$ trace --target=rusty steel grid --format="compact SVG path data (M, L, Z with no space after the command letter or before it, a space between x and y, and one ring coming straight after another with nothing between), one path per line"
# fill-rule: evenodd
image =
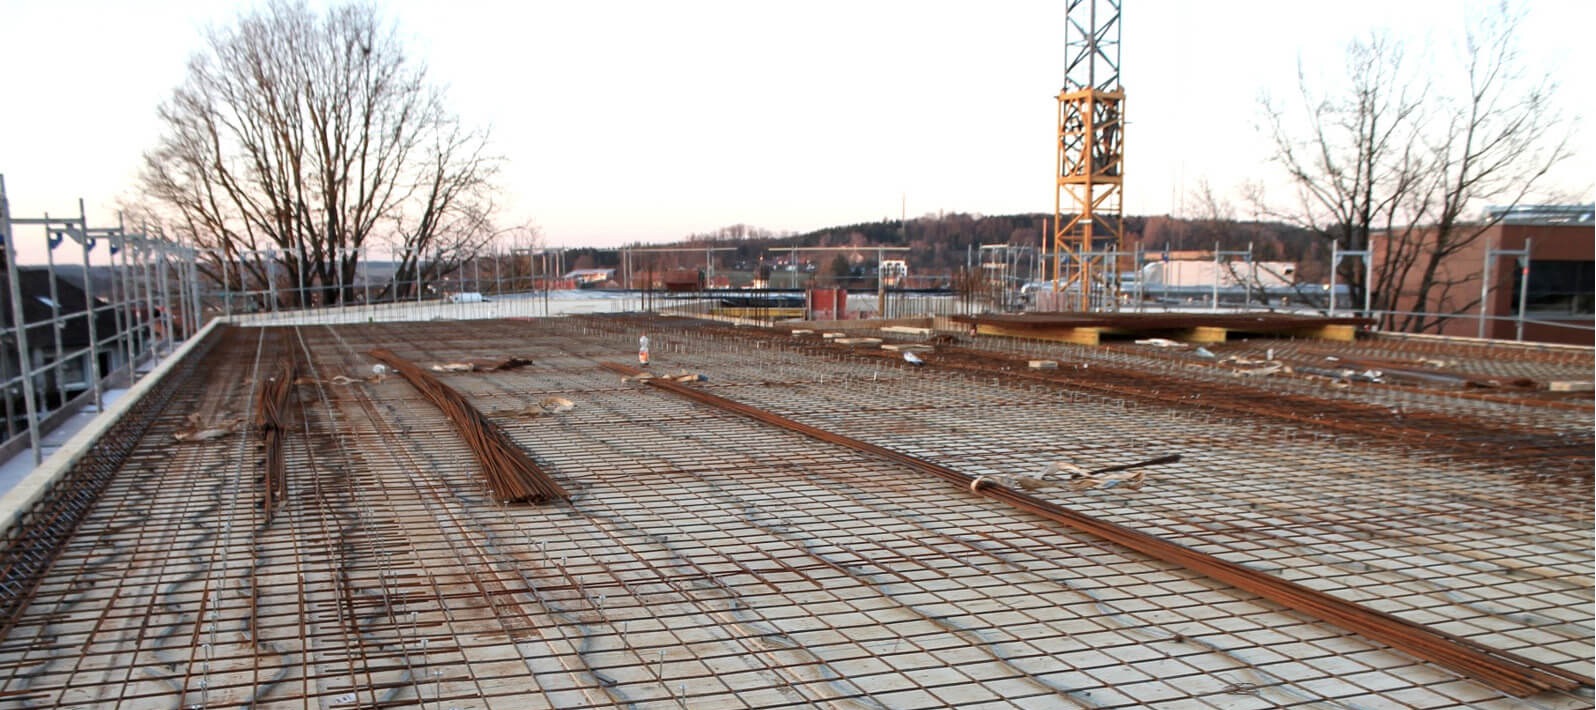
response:
M136 446L48 571L0 647L0 705L349 707L383 705L442 707L774 707L829 703L889 707L1265 707L1324 704L1508 708L1524 702L1191 573L927 480L897 467L647 390L595 365L624 357L646 322L659 373L702 373L711 392L980 476L1032 471L1058 459L1099 466L1169 451L1185 456L1137 490L1045 491L1062 504L1493 646L1588 673L1592 647L1589 488L1523 484L1507 456L1498 464L1278 421L967 371L933 369L682 323L598 318L483 324L439 323L232 330L204 361L203 382L181 388ZM373 376L369 348L383 346L421 365L518 354L535 364L514 372L439 373L574 494L568 505L504 506L485 491L464 441L401 380ZM287 498L269 525L258 505L256 454L248 434L176 445L171 435L191 412L216 420L245 413L272 347L294 347L308 364L285 445ZM1524 403L1521 419L1540 429L1579 431L1563 414ZM1590 707L1589 689L1531 699L1539 707ZM1471 402L1483 419L1511 405L1413 391L1413 400ZM561 414L528 413L545 396L569 397L577 406ZM1165 360L1106 349L1084 362ZM1185 362L1166 361L1171 382L1191 376ZM1019 354L1076 350L1017 343ZM1325 397L1388 398L1364 389ZM1269 382L1284 392L1318 385Z

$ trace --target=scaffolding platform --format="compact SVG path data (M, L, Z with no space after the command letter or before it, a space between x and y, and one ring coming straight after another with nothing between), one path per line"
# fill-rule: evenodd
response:
M1119 339L1160 337L1201 344L1226 342L1231 333L1353 342L1359 329L1372 325L1374 320L1361 317L1331 317L1265 313L1225 314L1154 313L1043 313L1008 315L955 315L950 320L973 328L976 334L1015 337L1096 346L1106 339Z

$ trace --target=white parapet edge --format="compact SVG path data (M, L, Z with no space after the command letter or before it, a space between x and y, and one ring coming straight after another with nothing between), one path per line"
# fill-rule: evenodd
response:
M205 341L224 319L212 319L208 324L132 386L125 395L118 398L0 498L0 533L8 533L33 506L53 488L57 481L82 460L95 446L101 437L168 375L170 371L186 359L191 351Z

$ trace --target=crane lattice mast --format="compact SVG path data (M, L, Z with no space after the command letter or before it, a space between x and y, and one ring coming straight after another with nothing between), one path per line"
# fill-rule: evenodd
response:
M1124 89L1120 84L1120 0L1069 0L1066 13L1066 60L1064 85L1058 96L1058 117L1055 214L1053 224L1055 294L1066 293L1071 286L1078 287L1078 300L1059 298L1082 311L1114 305L1118 282L1117 253L1122 238L1123 130Z

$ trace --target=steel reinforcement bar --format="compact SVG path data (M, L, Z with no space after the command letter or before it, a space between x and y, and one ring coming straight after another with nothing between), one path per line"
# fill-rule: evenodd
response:
M199 361L224 335L219 331L212 331L178 362L175 369L164 374L126 410L106 432L30 506L0 534L0 639L7 636L19 617L32 601L44 576L74 532L153 423L157 420L173 397L195 372Z
M278 504L286 498L286 476L283 453L284 417L297 374L291 351L290 354L279 359L273 375L256 393L254 420L263 449L261 482L262 490L261 506L265 521L269 524Z
M456 426L472 451L495 497L504 502L529 502L538 503L569 497L568 493L505 434L461 395L418 366L385 349L377 348L368 353L395 370L438 407Z
M1495 649L1373 609L1121 525L1101 520L1001 485L985 477L974 477L926 460L789 419L778 414L662 378L641 379L650 386L821 441L870 454L949 481L966 490L1007 503L1012 506L1209 577L1378 642L1422 660L1436 664L1514 696L1525 697L1552 690L1569 691L1594 685L1592 678L1514 654ZM605 369L635 378L644 371L616 363L601 363Z

